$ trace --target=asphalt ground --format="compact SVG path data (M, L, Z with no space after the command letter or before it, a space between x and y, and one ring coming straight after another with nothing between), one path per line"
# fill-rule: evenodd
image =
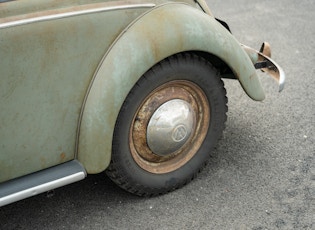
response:
M284 91L279 94L275 82L263 74L259 74L267 96L263 102L254 102L244 93L237 81L225 80L229 101L229 109L226 129L210 163L195 180L183 188L166 195L153 198L140 198L127 193L117 187L103 174L90 176L83 181L0 208L0 229L114 229L289 229L315 229L315 89L315 56L315 1L311 0L296 1L292 0L273 1L269 0L230 0L220 1L208 0L209 5L216 16L225 20L230 26L234 35L240 42L258 49L262 41L270 41L272 48L273 58L282 66L286 73L286 83Z

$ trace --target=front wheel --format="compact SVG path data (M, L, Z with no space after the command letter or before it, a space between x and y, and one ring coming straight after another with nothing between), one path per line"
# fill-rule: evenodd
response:
M111 163L107 171L108 176L117 184L124 189L135 194L145 196L151 196L165 193L181 187L191 181L204 166L209 158L210 154L222 133L226 119L227 104L226 92L222 81L210 63L203 59L192 54L185 53L176 55L165 60L156 65L143 75L129 93L121 109L116 123L113 140L112 157Z

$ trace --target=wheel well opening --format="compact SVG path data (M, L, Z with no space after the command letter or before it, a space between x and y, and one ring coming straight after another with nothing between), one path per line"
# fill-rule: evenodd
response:
M232 79L236 79L236 78L233 72L230 68L223 60L216 56L212 54L206 52L198 51L191 51L191 53L193 53L197 55L202 57L208 61L220 72L220 76L223 78Z

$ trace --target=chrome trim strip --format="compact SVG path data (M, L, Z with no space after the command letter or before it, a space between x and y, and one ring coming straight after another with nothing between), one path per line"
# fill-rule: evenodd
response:
M0 25L0 29L28 24L38 22L52 20L70 17L82 15L86 14L97 13L108 11L125 9L144 8L150 8L155 6L155 4L130 4L132 5L113 6L109 7L109 6L105 7L95 8L83 10L73 11L74 12L59 13L51 15L36 17L27 19L23 19L10 22L1 23Z
M20 191L0 198L0 207L20 200L48 191L68 184L76 182L85 178L86 176L85 172L79 172L74 174L73 174L59 179L42 184L37 186Z

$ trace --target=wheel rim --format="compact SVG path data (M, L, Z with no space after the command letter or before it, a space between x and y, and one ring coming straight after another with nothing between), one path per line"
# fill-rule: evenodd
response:
M192 82L183 80L177 80L163 84L148 95L139 107L133 118L129 133L129 145L133 159L143 169L149 172L159 174L171 172L179 168L188 162L198 151L204 140L208 130L210 118L210 111L208 101L206 96L201 88Z

